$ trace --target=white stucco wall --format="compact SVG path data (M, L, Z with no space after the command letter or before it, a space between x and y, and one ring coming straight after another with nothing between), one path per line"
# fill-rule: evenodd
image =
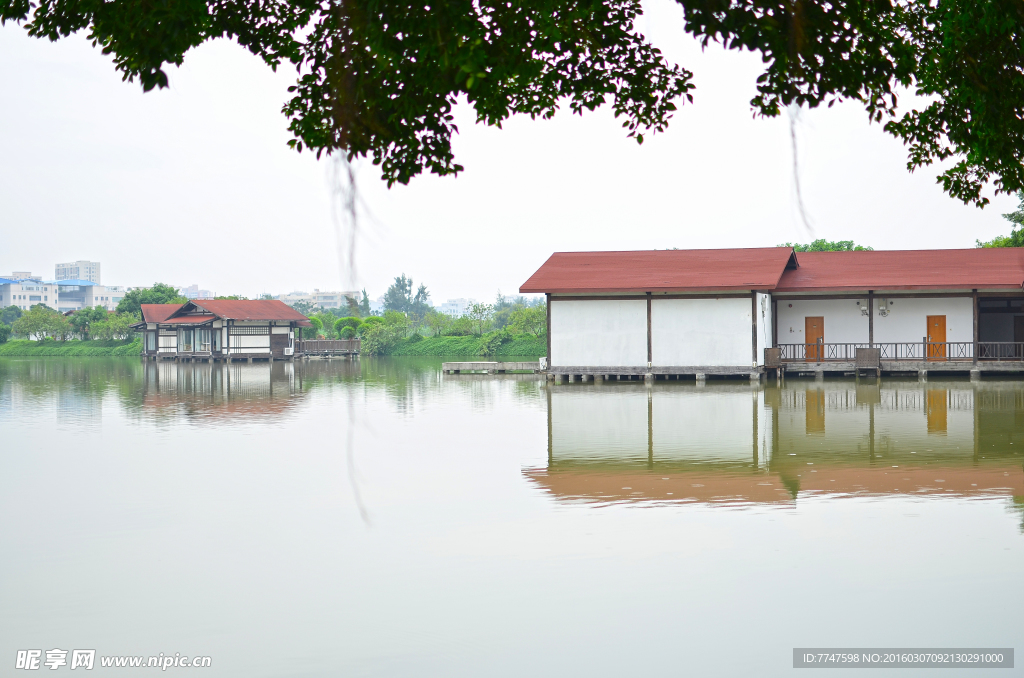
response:
M752 362L751 299L747 297L720 299L654 299L652 303L652 363L656 366L750 366Z
M967 296L958 298L932 298L926 299L894 298L889 306L889 315L885 317L875 315L874 332L875 342L920 342L927 332L927 315L946 315L946 342L973 342L973 300ZM876 309L884 295L879 294L876 298Z
M551 300L551 366L647 366L647 300L599 300L573 301Z
M878 315L878 309L885 297L883 293L875 293L874 339L876 343L903 342L919 342L926 335L927 315L946 315L947 342L968 342L973 340L973 301L967 297L914 299L910 298L893 298L888 306L889 316ZM861 306L868 304L866 295L856 304L857 299L827 300L788 300L783 297L778 298L778 340L780 344L804 343L805 317L824 317L824 343L866 343L868 339L868 317L861 314Z
M867 296L860 300L861 305L856 304L857 299L827 300L789 300L783 297L777 299L778 334L778 344L804 344L805 317L824 317L824 343L867 343L869 338L868 324L869 318L861 313L861 307L867 305ZM877 330L879 318L876 314L876 340L878 340Z

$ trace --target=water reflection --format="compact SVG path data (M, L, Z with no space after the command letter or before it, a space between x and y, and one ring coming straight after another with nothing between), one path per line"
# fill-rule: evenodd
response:
M548 461L546 467L525 470L526 477L560 501L612 503L677 502L740 505L756 503L792 505L800 498L816 495L841 497L890 495L956 497L1008 497L1018 509L1024 504L1024 383L1007 381L924 383L887 380L883 382L793 382L782 388L724 384L705 386L611 384L599 387L557 385L548 388Z
M441 358L322 360L246 364L146 362L121 358L30 359L0 359L0 417L16 416L52 420L54 424L89 427L101 424L106 405L114 406L135 420L165 424L174 419L215 423L274 422L290 416L316 392L326 396L380 393L394 410L409 417L430 402L447 397L468 397L476 410L485 411L509 399L542 405L542 383L536 375L440 375Z

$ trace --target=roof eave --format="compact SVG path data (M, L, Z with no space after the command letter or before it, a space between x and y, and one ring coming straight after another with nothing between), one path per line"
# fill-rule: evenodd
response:
M614 288L532 288L520 287L520 293L573 294L645 294L649 292L653 293L676 294L691 294L725 292L741 292L760 291L769 292L775 290L775 284L748 284L739 286L689 287Z
M789 287L785 288L779 287L773 291L780 294L789 293L818 292L848 292L852 293L870 290L877 294L885 291L944 290L971 292L975 289L1015 291L1021 290L1023 286L979 285L974 285L963 287L950 286L949 284L938 284L934 285L899 285L879 286L861 285L853 286Z

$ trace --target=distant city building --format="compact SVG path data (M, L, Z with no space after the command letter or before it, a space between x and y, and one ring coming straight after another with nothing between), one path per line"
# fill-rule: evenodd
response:
M58 281L71 280L85 280L98 285L101 284L100 269L100 262L95 262L82 260L69 263L58 263L55 267L55 278Z
M114 311L127 292L124 286L102 286L87 280L61 280L58 285L57 310L64 312L76 311L83 308L100 306L108 311Z
M57 310L58 291L56 285L51 283L43 283L38 277L26 272L15 272L11 278L0 278L0 308L4 308L12 305L26 311L35 305L42 304Z
M275 298L290 306L303 301L312 303L312 296L306 292L302 291L295 291L290 293L277 295Z
M216 295L209 290L201 289L195 284L186 287L181 288L180 291L183 296L189 299L211 299Z
M474 299L460 298L455 299L450 299L436 307L438 311L453 317L460 317L468 313L472 305L476 303Z
M274 298L290 306L300 302L305 302L324 309L342 309L347 307L347 298L351 297L357 301L362 297L358 291L321 291L315 288L311 294L303 291L295 291L291 293L278 295Z
M318 289L314 289L313 294L313 304L322 308L346 308L348 304L347 299L350 297L358 301L360 294L358 291L326 291L322 292Z

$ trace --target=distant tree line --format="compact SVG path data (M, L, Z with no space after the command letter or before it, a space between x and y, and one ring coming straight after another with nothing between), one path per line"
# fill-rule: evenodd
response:
M788 242L777 245L779 247L791 247L797 252L850 251L873 251L873 247L858 245L851 240L835 241L830 241L823 239L817 239L808 244L792 243Z
M1020 247L1024 246L1024 215L1024 191L1017 194L1019 204L1016 210L1010 213L1003 214L1002 217L1012 224L1010 235L998 236L991 240L986 242L976 240L976 247L984 248Z
M132 337L133 331L131 325L141 320L139 314L109 312L101 306L83 308L70 314L64 314L43 304L36 304L26 311L12 305L0 311L0 343L4 343L13 336L27 339L65 341L72 339L89 340L124 341Z
M362 289L361 299L348 298L345 308L323 309L304 301L293 304L293 308L307 316L312 326L301 331L304 339L336 339L361 338L363 352L374 355L388 354L401 342L418 342L427 337L447 337L476 336L486 338L485 345L495 349L504 342L521 335L542 336L546 333L546 308L544 299L498 294L493 304L475 303L462 316L451 316L438 311L430 304L430 294L425 284L417 284L404 273L396 277L383 296L383 312L380 316L371 315L368 293Z

